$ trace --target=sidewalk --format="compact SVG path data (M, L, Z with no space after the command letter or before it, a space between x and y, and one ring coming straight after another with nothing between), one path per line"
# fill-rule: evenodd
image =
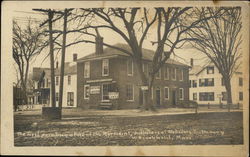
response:
M187 114L191 114L195 113L195 109L193 108L173 108L159 109L155 112L151 111L140 111L139 109L119 110L100 110L92 109L86 110L79 108L75 108L71 109L63 109L63 111L62 115L67 117L70 116L77 117L101 115L106 116L114 116L129 117L148 116L167 115L176 115ZM207 107L201 107L197 109L198 113L218 112L228 112L228 110L227 109L213 108L208 109ZM15 112L15 114L22 115L41 115L41 110L34 110L32 111L21 111ZM231 109L230 112L243 112L243 110L241 109Z

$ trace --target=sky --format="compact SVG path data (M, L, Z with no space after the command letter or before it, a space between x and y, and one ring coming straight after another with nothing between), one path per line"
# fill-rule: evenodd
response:
M184 46L184 47L175 51L176 56L172 54L171 58L172 58L181 62L189 65L190 63L190 58L194 58L194 64L197 64L204 63L204 55L189 46ZM27 18L31 18L31 20L35 20L37 25L41 24L41 23L47 19L47 15L39 13L34 11L32 11L32 8L28 8L24 9L21 8L14 11L14 19L22 26L28 25L27 24ZM78 56L78 58L80 58L84 56L94 52L95 50L95 45L90 43L82 43L75 45L71 46L66 49L65 60L67 62L72 62L73 60L73 55L75 52ZM48 56L49 49L47 47L43 52L35 57L31 63L30 70L29 70L31 74L33 67L49 67L50 65L50 60ZM107 31L106 28L104 32L104 30L99 30L100 34L104 39L104 43L105 42L112 45L118 43L125 43L121 37L111 31ZM155 47L152 46L151 41L154 40L155 36L153 32L154 31L150 32L149 32L148 36L143 45L143 48L152 49L150 50L155 50ZM77 40L79 37L80 39L79 34L73 34L67 36L67 44L71 43L73 40ZM59 66L60 64L60 53L55 53L55 61L59 60ZM62 21L54 25L55 28L60 25L62 25ZM89 37L84 37L84 39L89 39ZM70 26L67 28L70 29Z

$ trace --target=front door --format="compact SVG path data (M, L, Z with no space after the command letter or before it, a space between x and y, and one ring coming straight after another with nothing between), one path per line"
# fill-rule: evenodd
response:
M176 91L174 89L172 92L172 105L175 106L176 106Z
M156 92L156 105L158 106L162 105L160 103L160 89L157 89Z

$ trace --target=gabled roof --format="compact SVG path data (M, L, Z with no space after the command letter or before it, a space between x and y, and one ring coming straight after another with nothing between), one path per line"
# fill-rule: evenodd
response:
M35 81L39 81L42 75L43 71L45 72L45 76L49 78L50 78L51 74L51 72L50 68L43 68L35 67L33 68L33 72L32 79ZM70 75L75 74L77 73L77 69L76 64L71 65L71 63L70 62L66 62L65 65L64 75ZM55 68L55 74L56 76L60 75L60 66L59 68Z
M77 61L81 61L90 59L94 59L100 57L118 56L129 56L129 55L124 53L119 50L112 48L109 47L104 49L102 54L100 54L92 53L77 60ZM143 47L142 52L143 50L143 54L142 58L145 60L152 60L154 55L154 51L148 49L144 49ZM118 47L124 49L130 52L131 52L131 48L128 45L119 43L114 45L116 47ZM190 66L185 64L184 64L175 60L169 58L166 63L172 64L186 66Z
M64 71L64 75L70 75L78 73L77 72L77 68L76 64L73 64L73 66L71 62L66 62L65 64ZM55 70L55 75L58 75L56 76L60 75L60 67Z

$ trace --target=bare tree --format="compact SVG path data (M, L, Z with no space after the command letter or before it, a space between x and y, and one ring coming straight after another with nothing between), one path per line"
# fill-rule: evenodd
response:
M228 109L230 112L230 104L232 104L231 84L231 80L232 76L241 64L240 59L242 57L242 53L239 51L241 42L242 42L242 38L240 32L242 26L241 17L241 7L236 7L230 8L222 8L223 15L219 17L214 17L209 20L205 21L201 23L195 28L189 31L190 37L198 39L191 43L195 48L206 55L215 65L218 69L222 76L225 83L225 87L227 92L227 97ZM213 16L217 11L218 13L218 8L208 8L209 16ZM208 15L198 12L199 16L205 17Z
M185 7L186 8L176 7L170 7L168 8L157 8L153 9L141 8L98 8L82 9L83 11L92 13L94 16L99 18L102 24L97 24L93 22L86 25L81 31L77 30L77 31L85 34L90 35L95 37L96 35L85 30L89 28L100 29L108 29L115 32L117 34L131 47L131 51L105 43L104 45L118 50L124 53L129 55L133 60L136 65L137 71L141 79L141 85L150 87L148 91L144 91L144 95L145 100L143 102L145 109L154 109L151 95L151 91L154 81L155 75L164 64L170 57L170 55L174 53L174 50L180 48L188 41L196 40L187 36L186 32L201 22L206 20L211 17L203 17L198 16L186 22L186 18L190 17L190 16L195 8ZM142 58L143 54L142 50L143 44L150 30L155 30L157 35L157 40L152 42L152 44L156 44L156 48L153 59L152 66L149 77L144 74L142 67ZM83 40L78 42L96 43L93 41L87 40ZM156 29L152 28L153 24L157 25ZM217 17L217 14L213 15ZM140 14L138 13L140 10Z
M21 86L24 92L25 97L27 97L26 93L27 88L26 88L30 63L34 56L35 56L42 52L42 51L47 45L47 44L44 40L44 33L42 29L38 27L33 26L31 21L28 22L27 27L23 28L15 21L13 21L13 44L12 51L13 57L18 68L18 70L20 81Z

